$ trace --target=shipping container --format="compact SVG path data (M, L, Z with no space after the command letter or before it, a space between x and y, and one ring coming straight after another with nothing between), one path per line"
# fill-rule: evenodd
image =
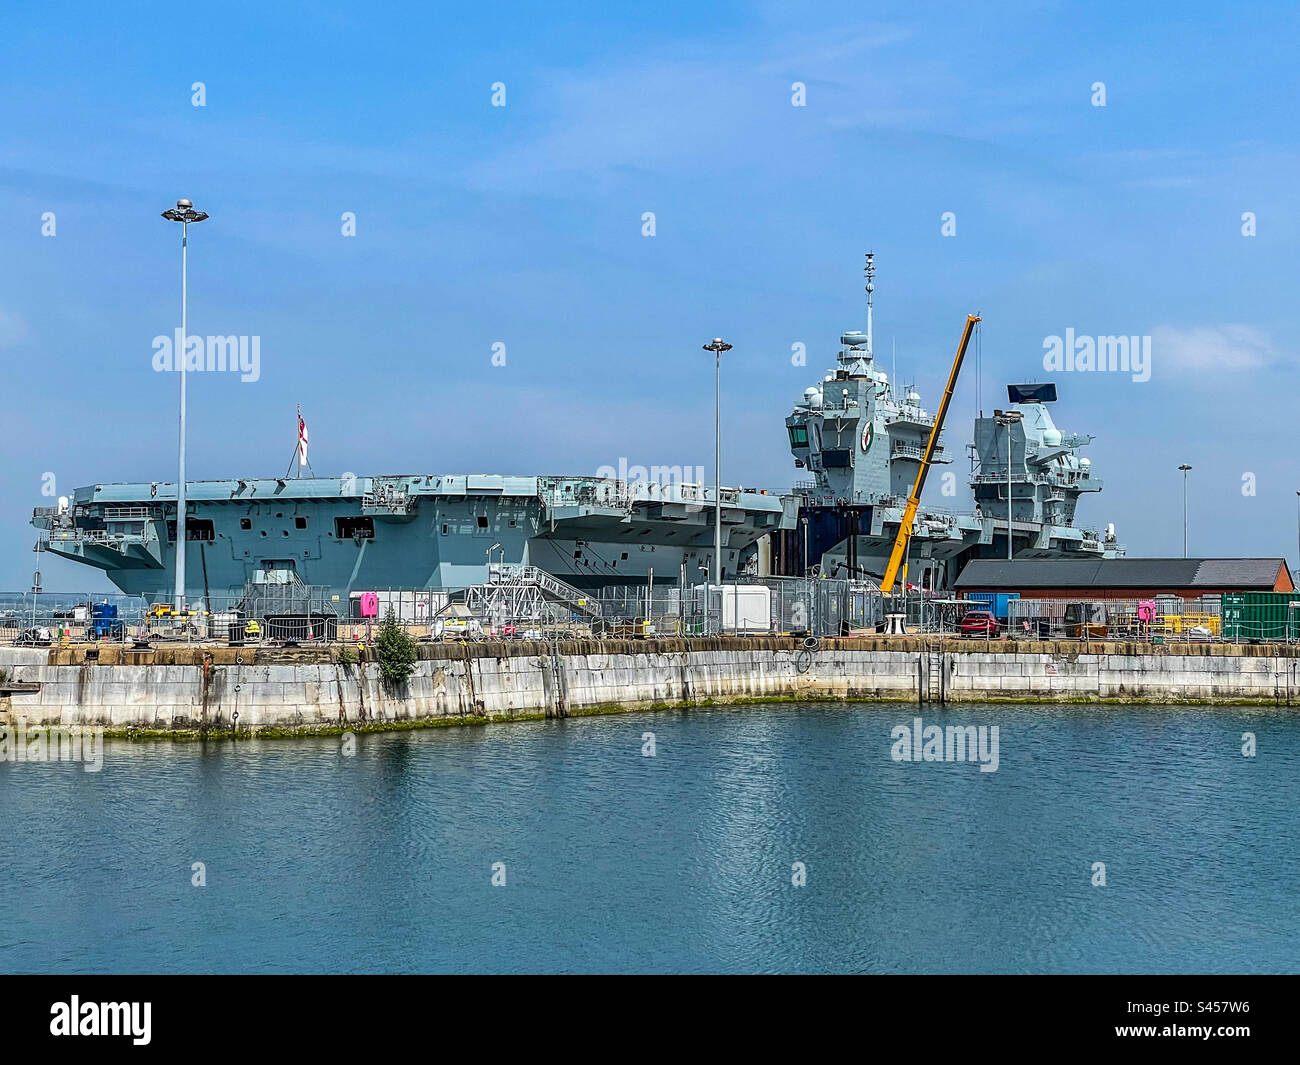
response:
M1009 609L1008 602L1020 599L1020 593L1007 593L974 592L966 594L966 599L973 604L975 609L988 609L1000 622L1007 623Z
M1242 592L1238 593L1226 593L1221 597L1224 639L1235 640L1274 640L1283 639L1294 642L1300 634L1300 592Z

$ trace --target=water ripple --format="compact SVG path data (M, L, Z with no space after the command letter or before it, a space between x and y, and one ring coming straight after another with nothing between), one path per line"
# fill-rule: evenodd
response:
M109 744L102 773L89 774L72 765L0 765L0 905L9 916L0 946L3 971L311 971L1068 972L1295 971L1300 967L1300 831L1293 813L1300 797L1300 714L1185 708L972 707L925 713L926 723L998 726L1000 767L992 774L967 764L893 762L889 730L916 717L916 707L816 705L725 708L360 737L350 758L337 738L245 744ZM1241 734L1256 733L1258 756L1242 757ZM205 863L206 888L191 887L194 862ZM1106 887L1091 885L1095 862L1105 863ZM493 863L504 863L506 886L492 886ZM655 757L642 756L645 732L654 733ZM801 865L808 886L791 883Z

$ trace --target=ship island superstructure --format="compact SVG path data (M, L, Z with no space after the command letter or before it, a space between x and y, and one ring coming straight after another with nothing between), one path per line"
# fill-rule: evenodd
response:
M807 390L784 422L795 467L807 473L793 491L794 528L775 538L774 563L780 571L876 580L882 576L935 421L914 389L896 396L888 374L876 364L872 332L873 255L867 254L867 331L843 332L834 368ZM974 495L975 513L959 513L921 503L909 546L910 582L935 590L949 586L967 560L977 557L1007 558L1009 492L1011 548L1016 558L1116 557L1124 552L1110 527L1102 534L1075 524L1078 497L1103 489L1088 460L1077 452L1094 438L1076 434L1066 437L1056 426L1047 405L1057 399L1054 384L1009 386L1010 417L1002 411L976 418L969 483ZM939 443L931 462L951 463Z

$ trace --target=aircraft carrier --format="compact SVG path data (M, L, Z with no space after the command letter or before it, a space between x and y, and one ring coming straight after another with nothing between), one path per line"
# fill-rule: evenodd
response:
M371 589L456 589L484 583L493 564L534 567L584 591L658 581L691 585L708 579L714 548L714 488L695 483L662 484L591 476L510 476L490 474L405 474L360 477L246 478L187 482L185 591L191 600L239 596L255 585L301 583L340 596ZM876 365L871 327L874 264L867 256L867 331L844 332L835 367L805 393L784 422L796 468L809 475L786 494L722 487L722 576L813 574L873 582L882 574L934 422L914 390L897 397L887 374ZM1103 535L1075 524L1076 501L1103 486L1079 451L1092 437L1061 434L1048 411L1053 385L1014 387L1010 399L1023 417L980 416L975 423L971 476L973 514L922 506L909 547L909 583L937 589L949 586L969 557L1006 557L1008 489L1011 500L1010 533L1016 557L1111 557L1123 553L1111 530ZM102 570L121 591L165 602L175 581L176 483L95 483L33 513L42 551Z

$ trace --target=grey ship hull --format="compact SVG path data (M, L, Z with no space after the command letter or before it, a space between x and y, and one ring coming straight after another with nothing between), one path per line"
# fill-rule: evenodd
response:
M346 598L351 591L396 588L458 589L486 581L489 561L537 566L583 589L644 582L650 575L676 583L685 564L688 583L700 580L713 555L714 493L695 485L658 485L589 477L427 476L349 478L259 479L195 482L187 485L187 597L238 597L247 585L294 579ZM158 600L171 597L175 576L175 485L163 484L104 484L78 489L65 508L41 508L32 520L43 531L42 550L103 570L120 590ZM782 503L775 495L722 489L723 570L727 578L754 566L757 541L783 523Z

